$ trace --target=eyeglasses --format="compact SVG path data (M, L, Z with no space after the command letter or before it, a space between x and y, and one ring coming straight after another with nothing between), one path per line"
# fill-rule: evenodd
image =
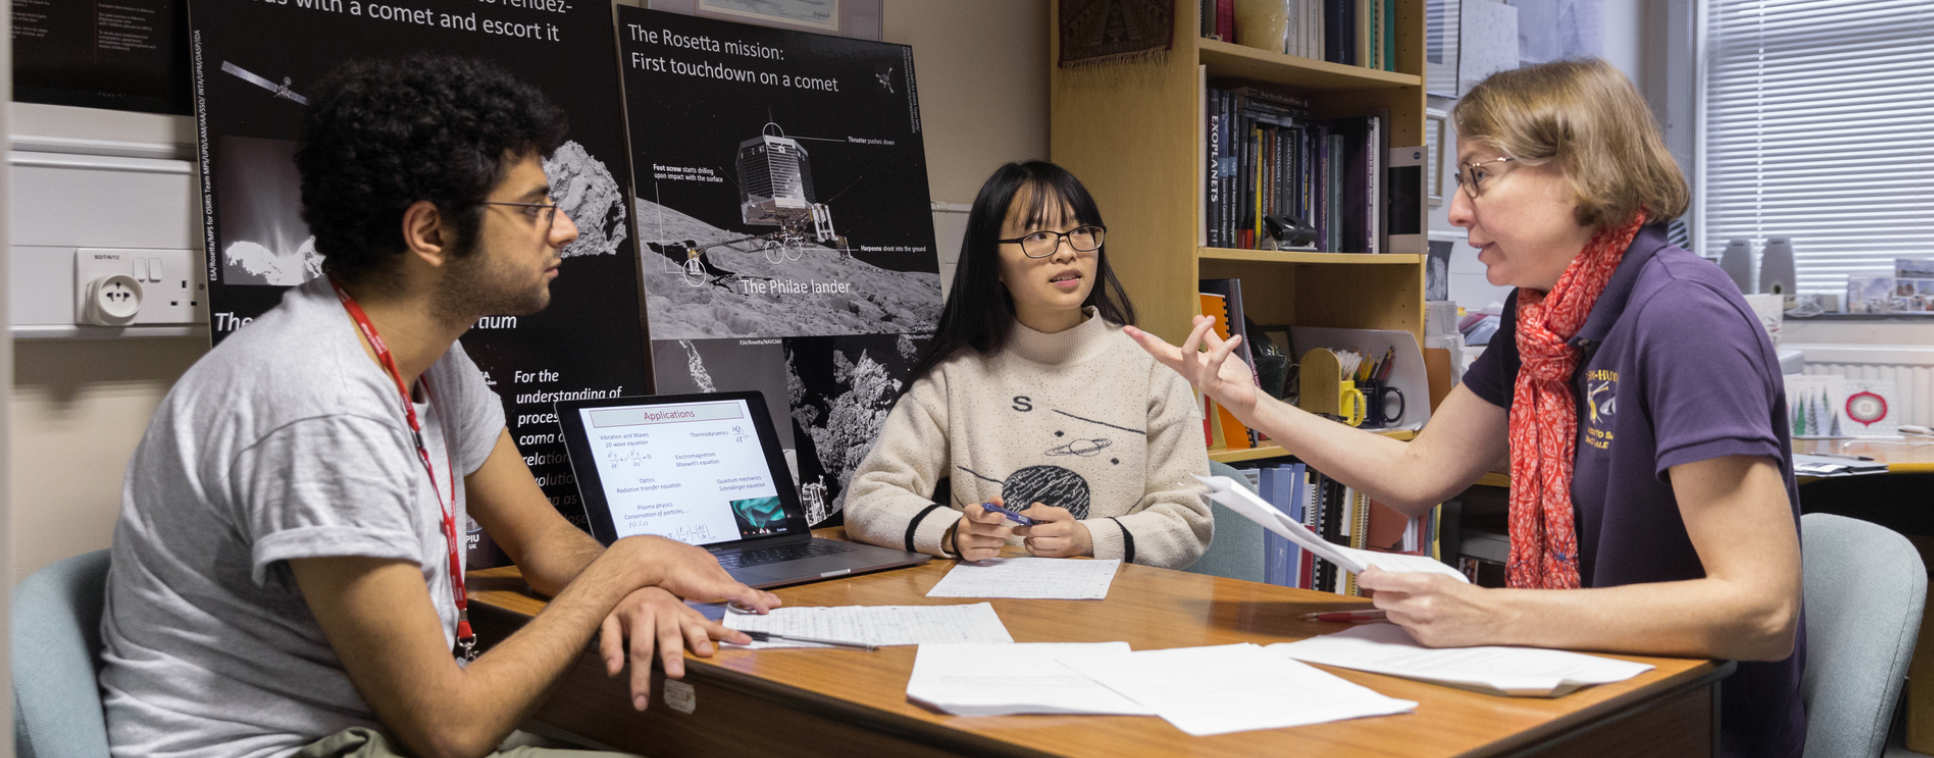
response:
M1000 243L1018 243L1025 255L1031 258L1045 258L1051 256L1059 247L1064 237L1076 252L1091 252L1099 249L1105 239L1106 229L1103 225L1091 224L1078 227L1068 232L1061 232L1050 230L1038 230L1019 237L996 240Z
M478 201L484 205L494 205L520 208L524 216L534 224L541 225L547 234L553 226L558 209L555 199L546 196L543 202L489 201Z
M1510 156L1504 156L1495 159L1466 163L1461 165L1461 170L1454 175L1454 179L1473 201L1482 194L1484 181L1496 173L1482 168L1488 164L1509 162L1515 160Z

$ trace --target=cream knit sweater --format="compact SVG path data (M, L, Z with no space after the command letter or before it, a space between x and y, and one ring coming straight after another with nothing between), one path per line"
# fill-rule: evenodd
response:
M1208 473L1201 415L1190 387L1178 374L1154 361L1117 327L1092 314L1081 325L1056 334L1041 333L1016 323L1002 351L988 357L969 350L954 355L912 385L890 413L877 441L852 478L844 509L847 534L866 542L944 556L939 541L967 503L987 502L996 494L1018 509L1037 501L1067 509L1090 530L1096 558L1117 558L1160 567L1187 568L1207 549L1213 534L1212 514L1193 475ZM930 499L941 479L951 479L952 503L936 504Z

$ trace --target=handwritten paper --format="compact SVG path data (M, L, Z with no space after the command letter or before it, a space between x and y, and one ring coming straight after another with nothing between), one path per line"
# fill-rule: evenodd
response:
M851 606L783 607L764 615L733 611L724 614L723 623L728 628L888 646L934 643L1012 643L1013 639L989 603L923 606ZM825 645L792 640L770 640L732 648L757 649L789 647L830 647Z
M1468 583L1468 578L1454 568L1427 556L1413 555L1356 549L1328 542L1299 522L1284 514L1229 477L1195 477L1211 489L1209 497L1247 518L1311 551L1315 555L1330 561L1348 573L1359 574L1371 567L1391 572L1418 572L1446 575Z
M975 563L960 562L929 591L928 597L1054 599L1104 599L1120 564L1118 559L1086 560L1055 558L1016 557L997 558Z

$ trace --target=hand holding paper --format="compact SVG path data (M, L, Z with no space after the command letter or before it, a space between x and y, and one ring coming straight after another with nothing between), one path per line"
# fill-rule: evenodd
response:
M1464 574L1430 557L1355 549L1328 542L1298 522L1290 518L1234 480L1227 477L1198 477L1209 489L1209 497L1269 530L1290 540L1317 556L1330 561L1345 571L1358 574L1371 567L1390 572L1421 572L1449 576L1468 582Z

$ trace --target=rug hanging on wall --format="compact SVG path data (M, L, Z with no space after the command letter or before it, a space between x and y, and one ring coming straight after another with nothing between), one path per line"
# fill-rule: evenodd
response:
M1171 48L1175 9L1173 0L1059 0L1059 66L1070 67L1121 62L1146 62L1160 59Z

